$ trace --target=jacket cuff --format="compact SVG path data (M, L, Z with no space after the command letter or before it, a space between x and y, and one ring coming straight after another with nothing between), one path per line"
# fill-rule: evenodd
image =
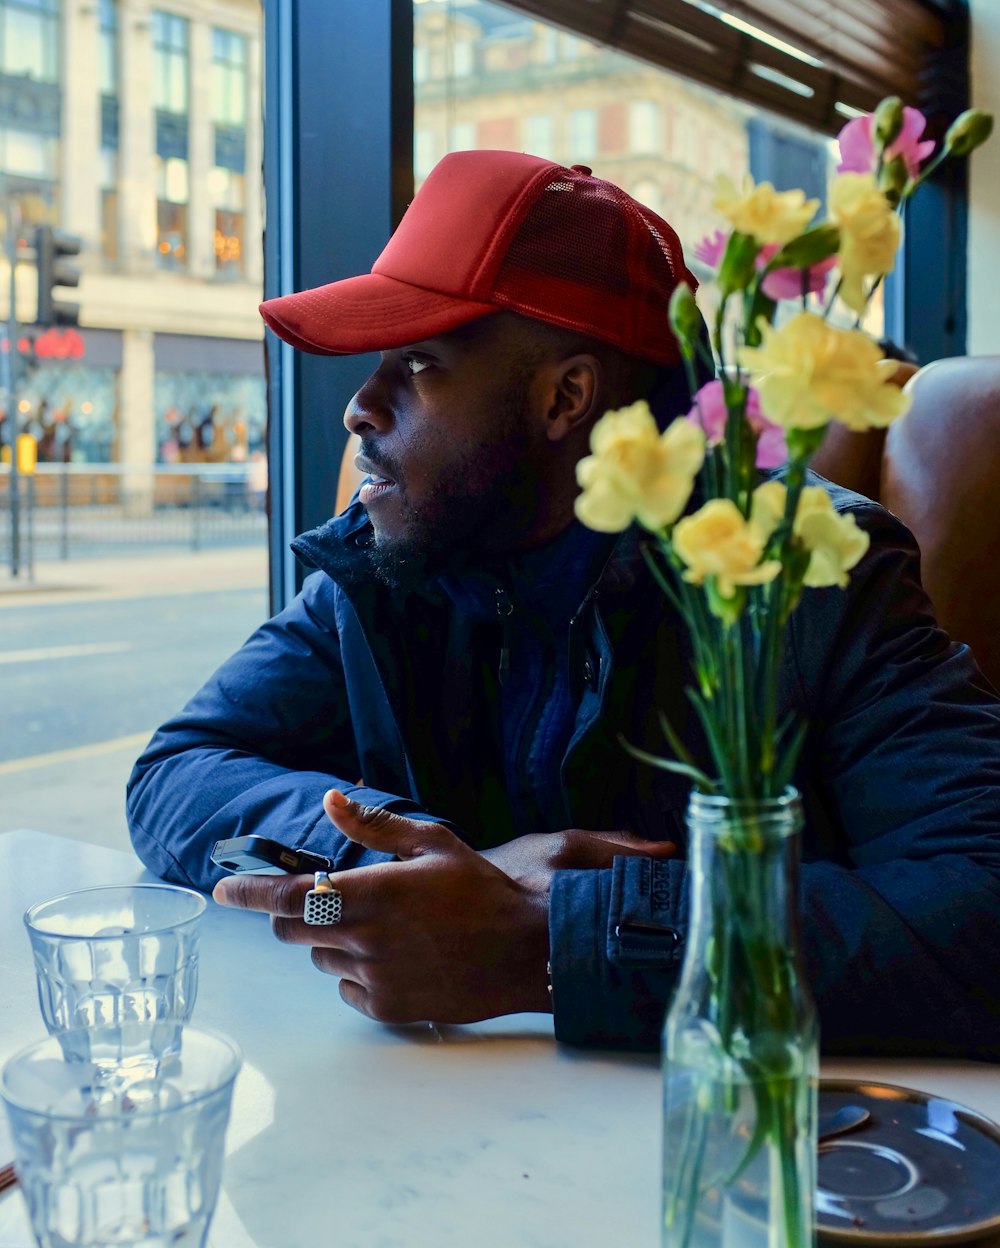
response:
M551 888L549 914L554 1026L557 1040L572 1044L655 1050L659 1045L663 1016L679 970L686 925L686 864L681 860L655 860L632 856L616 858L610 870L556 871Z

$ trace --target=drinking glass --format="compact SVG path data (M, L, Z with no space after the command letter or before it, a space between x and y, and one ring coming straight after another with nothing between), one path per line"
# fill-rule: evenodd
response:
M91 1028L161 1021L185 1022L190 1018L197 991L199 923L207 905L204 897L191 890L163 884L94 887L61 895L28 908L24 918L33 951L41 1014L50 1034L83 1027Z
M11 1126L18 1175L38 1248L203 1248L219 1192L226 1130L234 1081L242 1061L237 1045L220 1034L187 1026L180 1028L178 1048L162 1058L155 1078L108 1086L103 1069L85 1057L88 1037L98 1037L103 1028L61 1032L32 1045L9 1060L0 1073L0 1091Z

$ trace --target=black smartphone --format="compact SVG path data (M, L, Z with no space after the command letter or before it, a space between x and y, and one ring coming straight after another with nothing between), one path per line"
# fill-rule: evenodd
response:
M247 835L239 837L217 841L211 853L212 861L225 869L239 873L280 874L286 873L305 874L320 870L330 871L333 867L332 859L307 850L291 848L271 839L255 835Z

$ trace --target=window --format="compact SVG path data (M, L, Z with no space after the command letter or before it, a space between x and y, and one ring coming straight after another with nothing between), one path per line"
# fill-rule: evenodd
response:
M177 158L162 159L157 157L157 266L169 270L184 270L188 263L188 249L187 245L189 189L188 162Z
M665 210L662 190L658 183L647 179L637 183L631 188L630 192L634 198L656 213L662 216Z
M469 77L474 71L474 46L470 40L460 40L453 45L453 72L456 77Z
M161 11L155 11L152 16L153 52L153 91L154 105L157 110L178 114L187 114L189 103L189 22L182 17Z
M247 71L247 45L245 37L237 33L219 29L212 29L212 93L211 112L213 122L219 125L243 127L246 121Z
M530 114L525 121L525 150L530 153L541 157L552 159L554 150L552 118L546 114Z
M592 108L574 109L570 115L570 153L573 159L583 159L593 156L597 147L597 119L596 110Z
M466 5L428 0L413 7L417 45L433 37L438 45L467 40L475 45L477 72L470 78L430 83L415 89L415 127L424 137L418 140L418 176L422 179L442 152L467 146L464 122L476 126L476 146L525 151L567 164L584 163L662 213L679 234L689 263L698 270L692 251L701 238L724 225L713 205L719 173L739 184L748 171L760 180L788 177L794 185L808 185L817 161L828 161L824 137L669 71L569 34L542 20L484 0ZM522 46L531 50L523 65L514 65L506 50ZM794 131L798 139L794 146L776 138Z
M414 169L415 177L420 180L426 177L437 160L437 148L436 137L432 130L422 129L414 131Z
M101 221L101 252L106 260L117 261L119 253L118 208L118 151L104 147L100 153Z
M244 175L226 168L216 167L211 170L209 181L210 192L215 212L215 224L213 240L216 272L219 277L241 278L244 273L244 237L245 181Z
M449 136L449 150L454 151L470 150L475 148L475 127L472 122L463 121L455 123L450 127Z
M117 96L119 88L118 50L118 29L116 0L100 0L99 13L98 83L102 95Z
M629 148L634 153L644 153L655 154L660 150L661 142L660 111L657 104L650 100L633 100L629 106Z
M4 0L0 5L0 72L12 76L27 76L39 82L51 83L58 80L58 67L57 0Z

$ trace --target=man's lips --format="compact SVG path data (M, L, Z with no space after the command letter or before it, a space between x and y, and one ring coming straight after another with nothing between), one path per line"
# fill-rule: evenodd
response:
M359 501L365 506L381 497L395 488L396 482L363 456L359 455L355 459L355 465L359 471L366 473L369 478L362 486L359 495Z

